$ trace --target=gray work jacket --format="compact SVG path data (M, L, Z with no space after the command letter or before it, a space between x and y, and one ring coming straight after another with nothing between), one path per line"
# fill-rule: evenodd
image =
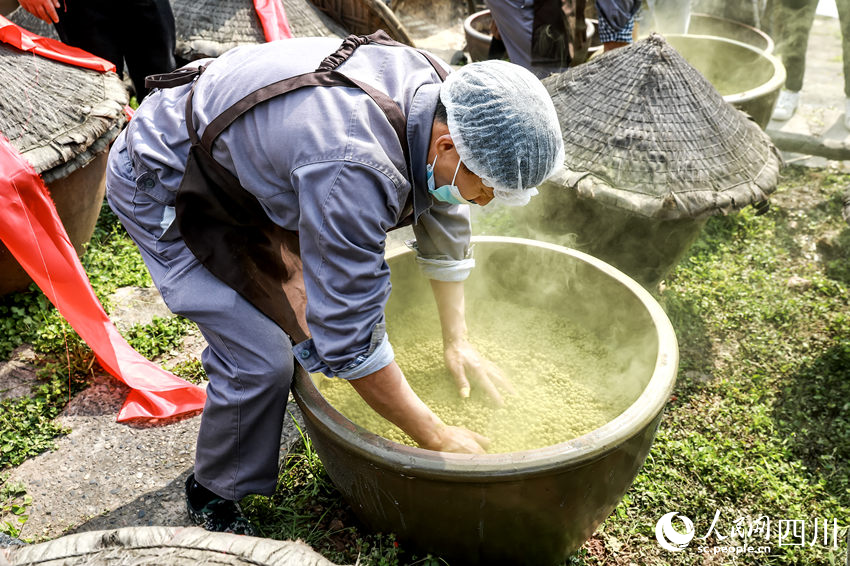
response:
M243 187L256 197L274 223L298 233L308 301L307 320L312 338L295 346L296 358L307 370L352 379L377 371L392 361L393 352L384 330L383 310L390 291L389 270L383 256L386 232L401 221L405 204L412 193L415 236L419 262L428 277L450 281L464 280L472 267L468 207L434 202L427 192L425 163L441 81L427 60L411 48L370 44L360 47L338 70L389 94L407 118L407 135L412 163L406 163L396 135L380 108L361 90L343 87L307 88L278 97L251 110L222 133L213 147L213 157L237 177ZM195 125L200 134L208 122L246 94L273 81L313 70L340 45L337 39L301 38L235 48L215 59L193 62L209 65L196 84L193 102ZM177 192L190 146L184 120L185 99L191 85L153 91L131 120L127 133L128 150L137 170L153 171L159 185L153 191Z

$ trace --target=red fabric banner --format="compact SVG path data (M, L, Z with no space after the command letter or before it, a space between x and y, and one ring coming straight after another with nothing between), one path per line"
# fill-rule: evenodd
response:
M288 39L293 37L281 0L254 0L254 6L262 25L265 38L267 42L283 39Z
M160 368L136 352L117 331L100 304L66 232L42 179L5 137L0 136L0 239L61 314L93 351L103 368L132 389L117 417L118 422L140 417L163 418L202 409L206 391Z
M115 65L108 61L79 48L73 47L65 44L60 41L40 36L18 26L4 17L0 15L0 41L11 45L21 50L32 52L41 56L65 63L98 71L116 71Z

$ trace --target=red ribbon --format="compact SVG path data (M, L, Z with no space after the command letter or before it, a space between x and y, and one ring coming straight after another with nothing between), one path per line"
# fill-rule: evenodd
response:
M160 368L136 352L118 332L99 303L41 178L4 136L0 135L0 211L0 239L61 314L91 348L103 368L132 389L117 417L118 422L140 417L163 418L203 409L206 391Z
M115 65L108 61L79 48L69 46L57 40L40 36L18 26L4 17L0 15L0 41L14 46L23 51L32 52L47 58L81 67L87 68L99 71L116 71Z
M281 39L289 39L293 37L281 0L254 0L254 4L255 10L260 19L266 41L269 42Z

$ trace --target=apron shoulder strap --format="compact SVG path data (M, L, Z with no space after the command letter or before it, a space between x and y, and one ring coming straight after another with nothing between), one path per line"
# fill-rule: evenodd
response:
M271 84L254 91L238 101L214 118L204 130L199 142L207 151L211 151L212 145L219 135L237 119L258 104L289 92L308 86L344 86L358 88L366 93L383 111L394 130L402 146L405 157L409 162L409 151L406 134L406 118L397 104L386 94L368 84L349 77L335 70L321 70L294 76ZM189 121L191 114L191 94L187 99L187 122L191 139L194 128Z

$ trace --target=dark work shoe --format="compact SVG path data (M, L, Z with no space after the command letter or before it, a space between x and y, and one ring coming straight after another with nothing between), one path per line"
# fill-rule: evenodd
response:
M258 536L256 529L244 515L240 507L236 501L222 499L218 497L214 497L199 508L195 507L190 500L190 491L194 483L194 474L190 474L186 481L185 492L188 514L192 522L208 531L229 533L252 536Z

